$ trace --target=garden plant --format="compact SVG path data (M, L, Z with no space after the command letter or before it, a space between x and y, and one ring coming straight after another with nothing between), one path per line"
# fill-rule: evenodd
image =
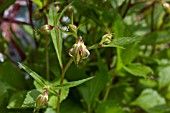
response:
M170 113L170 0L0 0L0 113Z

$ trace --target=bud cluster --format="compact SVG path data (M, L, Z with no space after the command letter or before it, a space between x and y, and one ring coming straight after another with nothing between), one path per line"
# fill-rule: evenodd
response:
M44 105L48 102L48 91L46 90L42 93L44 94L41 94L37 97L36 102L36 110L35 108L34 113L37 109L38 110Z
M54 26L50 25L45 25L41 26L39 30L40 34L45 35L49 35L51 30L52 30Z
M111 42L113 37L113 35L111 34L104 34L106 35L102 36L102 38L99 44L99 46L102 46Z
M77 65L83 61L81 60L88 58L90 56L90 52L88 51L86 46L83 41L81 36L80 36L77 43L76 42L70 50L69 49L69 54L73 59L73 60L75 63Z

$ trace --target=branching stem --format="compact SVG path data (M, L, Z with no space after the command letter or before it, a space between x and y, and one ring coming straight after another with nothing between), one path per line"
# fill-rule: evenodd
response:
M68 69L73 61L73 59L71 58L66 65L62 70L61 80L60 81L60 85L64 84L63 83L65 74ZM56 113L59 113L60 107L60 99L61 93L61 89L59 89L58 96L57 109Z

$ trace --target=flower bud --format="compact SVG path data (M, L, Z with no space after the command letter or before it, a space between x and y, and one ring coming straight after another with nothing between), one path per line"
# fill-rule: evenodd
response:
M39 109L48 102L48 91L44 91L44 94L41 94L37 97L36 102L36 108Z
M105 44L107 44L111 42L113 35L111 34L104 34L106 35L102 36L102 40L100 41L99 45L102 46Z
M51 30L53 29L53 26L51 25L45 25L41 26L39 30L40 34L45 35L49 35Z
M82 63L82 60L89 57L90 56L90 52L89 52L84 44L84 43L81 36L80 36L78 42L76 44L75 43L71 49L70 48L69 54L73 59L76 65L78 65L81 61Z
M77 30L78 30L77 26L73 24L69 24L68 27L67 31L73 34L77 34Z

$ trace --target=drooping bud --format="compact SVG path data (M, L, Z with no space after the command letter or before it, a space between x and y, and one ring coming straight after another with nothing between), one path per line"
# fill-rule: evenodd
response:
M68 32L72 34L77 34L77 30L78 30L77 26L73 24L69 24L67 29L67 33Z
M77 65L81 62L83 61L81 60L88 58L90 56L90 52L88 51L86 46L85 46L81 36L80 36L78 42L76 44L75 43L71 49L70 48L69 54L73 59L76 65Z
M48 90L44 91L44 93L39 95L36 100L36 109L34 111L38 110L44 105L48 102L48 91L46 91Z
M162 4L166 12L170 14L170 4L166 2L162 2Z
M104 46L102 45L107 44L111 42L112 40L113 35L111 34L104 34L106 35L102 36L102 40L100 41L99 46Z
M45 35L49 35L51 30L53 29L53 26L51 25L45 25L41 26L39 30L40 34Z

